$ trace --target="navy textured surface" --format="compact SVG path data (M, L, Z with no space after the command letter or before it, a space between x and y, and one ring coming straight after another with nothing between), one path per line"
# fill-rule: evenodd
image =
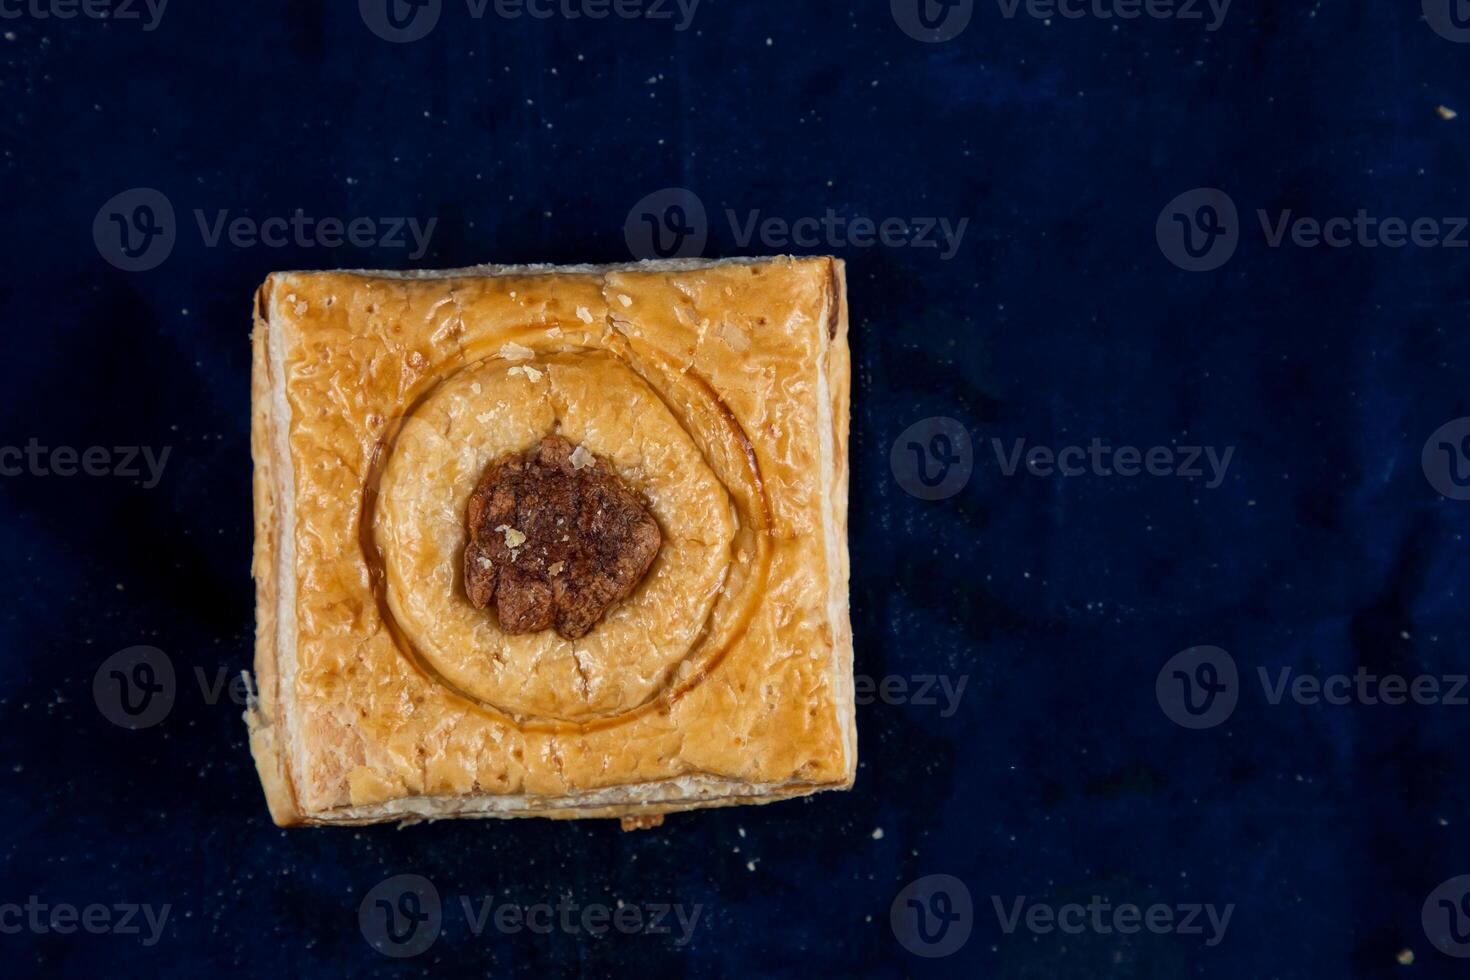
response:
M432 32L407 44L376 37L374 4L299 0L127 5L107 19L46 17L66 0L2 0L0 85L6 273L0 279L2 452L0 614L0 944L10 976L485 974L499 976L1433 977L1462 975L1467 963L1435 948L1420 913L1438 885L1470 871L1470 708L1448 704L1317 703L1272 691L1280 673L1451 678L1467 671L1468 503L1436 492L1437 428L1470 413L1467 253L1467 120L1446 118L1470 92L1470 50L1434 4L1250 2L1202 19L1099 17L1129 0L1104 0L1044 19L1000 0L928 8L970 24L939 44L911 38L915 4L705 0L682 20L572 17L588 0L559 0L548 19L444 0ZM848 260L854 363L851 538L857 671L889 694L859 708L861 767L852 793L676 817L656 832L535 821L281 832L269 823L228 679L252 658L248 331L252 290L273 269L627 260L638 201L674 186L703 202L710 256L832 251ZM474 927L461 900L527 909L541 903L698 909L693 929L633 933ZM395 961L370 948L358 907L380 881L421 874L441 896L443 933L419 956ZM135 732L113 724L92 685L106 659L138 644L163 650L177 678L166 718ZM1166 447L1176 469L1198 445L1201 476L1123 476L1074 452L1075 476L1009 462L1020 447ZM1434 220L1441 246L1341 238L1327 246L1279 222L1356 215ZM278 247L230 233L300 210L311 219L373 219L360 245L292 235ZM1217 680L1236 667L1229 717L1176 725L1170 685ZM1113 910L1048 929L1045 912L1100 903L1170 908L1173 927L1122 932ZM862 246L859 218L936 227L926 237ZM106 905L113 929L64 933L54 907ZM56 447L96 448L98 476L58 477ZM123 902L170 910L157 932L115 929ZM393 241L391 217L437 220L424 250ZM131 477L118 447L148 447L162 471ZM135 188L155 188L174 211L170 249L160 209L142 210ZM803 248L750 221L807 221ZM961 486L933 501L918 487L948 466ZM1172 671L1170 657L1204 644L1228 651ZM908 904L906 885L939 873L953 882ZM947 441L901 432L943 416ZM1193 904L1231 918L1181 928ZM698 222L687 208L654 215L682 228Z

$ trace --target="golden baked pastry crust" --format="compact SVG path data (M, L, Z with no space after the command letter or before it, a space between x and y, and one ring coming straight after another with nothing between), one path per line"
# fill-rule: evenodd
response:
M254 341L252 449L256 464L257 699L246 713L252 747L273 817L281 825L476 816L641 817L697 807L772 800L851 784L856 766L846 539L849 366L842 262L832 259L777 259L585 268L482 268L423 277L377 273L287 273L270 276L257 295ZM461 582L465 501L491 458L528 450L554 431L605 459L657 519L665 541L644 581L579 641L548 631L508 637L490 612L472 608Z

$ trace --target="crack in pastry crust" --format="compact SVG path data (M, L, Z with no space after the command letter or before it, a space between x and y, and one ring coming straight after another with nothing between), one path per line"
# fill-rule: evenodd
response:
M502 630L511 635L536 632L553 626L566 639L584 637L611 606L630 595L650 569L663 538L657 524L634 493L617 476L607 463L558 436L549 436L534 452L494 462L470 497L467 512L468 542L463 559L466 593L474 606L485 610L494 601Z

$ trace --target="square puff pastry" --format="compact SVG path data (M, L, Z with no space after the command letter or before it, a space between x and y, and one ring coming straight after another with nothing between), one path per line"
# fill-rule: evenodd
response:
M281 826L475 817L622 817L628 826L679 810L777 800L852 785L856 755L846 533L850 370L843 263L831 257L684 261L595 267L484 267L433 273L350 272L274 273L256 294L252 390L257 612L255 690L244 719L272 817ZM665 543L645 580L583 638L504 635L491 611L472 608L463 584L464 502L489 461L531 448L553 431L593 451L645 500Z

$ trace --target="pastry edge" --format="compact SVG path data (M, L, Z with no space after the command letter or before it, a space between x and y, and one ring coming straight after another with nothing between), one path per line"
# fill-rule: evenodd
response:
M279 619L284 602L280 591L286 589L294 609L294 571L288 561L294 561L294 541L283 540L285 528L291 526L295 505L288 481L293 468L283 429L275 424L275 418L289 416L282 378L277 402L277 369L270 349L274 333L269 318L275 276L270 276L255 295L252 341L252 411L253 499L255 531L252 570L256 586L256 633L255 678L246 675L248 695L245 715L251 751L273 821L280 826L298 825L304 820L291 776L281 685L282 647L287 642L285 626ZM288 509L284 520L277 513L278 506Z
M823 505L833 629L834 708L842 736L843 778L819 783L800 780L761 784L700 774L606 788L560 797L538 797L485 794L445 797L408 797L368 806L345 806L307 813L299 804L292 771L299 766L299 747L293 743L282 693L294 676L294 539L284 531L294 524L294 474L285 425L276 424L291 415L280 366L285 342L271 322L275 280L292 272L269 275L255 296L252 342L252 439L255 532L252 571L256 584L256 672L244 715L252 753L273 822L279 826L353 826L397 821L403 824L437 820L536 817L575 819L645 816L736 805L759 805L824 791L850 789L855 780L857 757L847 537L850 359L844 261L829 256L830 281L823 313L818 409L822 461L833 481ZM622 271L691 271L728 264L754 264L778 260L809 261L815 257L766 256L712 260L678 259L599 265L483 265L445 270L338 270L347 274L389 279L428 280L469 276L604 274Z

